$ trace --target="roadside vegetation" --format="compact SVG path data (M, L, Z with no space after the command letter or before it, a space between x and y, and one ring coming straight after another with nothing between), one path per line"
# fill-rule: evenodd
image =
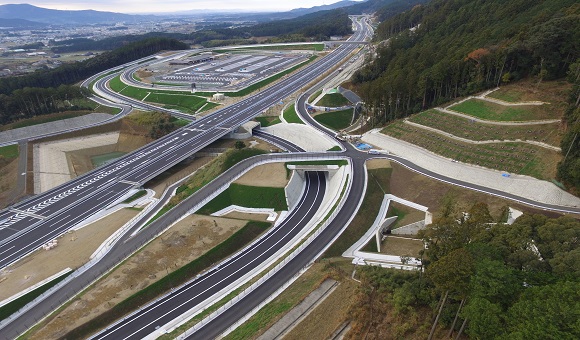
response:
M223 154L215 158L202 168L198 170L193 176L182 185L177 188L175 196L171 198L169 202L153 217L147 222L147 225L151 223L191 195L213 180L221 174L239 162L250 157L266 153L266 151L250 148L246 148L242 149L230 149Z
M431 109L409 117L409 121L446 132L455 136L475 141L488 141L492 140L515 141L516 139L532 141L543 142L555 146L559 146L561 141L560 123L555 123L535 125L506 125L500 126L478 122Z
M214 264L225 259L241 249L269 228L271 224L266 222L250 221L240 230L234 234L225 241L218 245L188 264L170 273L146 288L139 291L115 306L86 323L81 326L76 328L64 335L64 338L82 338L87 336L106 326L125 315L131 312L172 289L188 281Z
M267 329L283 316L292 308L303 300L310 292L318 287L324 280L328 274L322 268L322 264L315 264L313 268L301 276L299 280L299 284L293 284L271 302L267 304L240 326L224 338L225 340L248 339L253 338Z
M144 190L140 190L135 193L122 202L123 203L128 204L126 203L130 203L146 195L148 191Z
M311 95L308 99L308 103L312 103L316 98L322 94L323 89L321 89L317 91Z
M255 117L254 120L259 121L262 127L266 127L274 125L281 123L281 121L279 117L272 117L263 116L259 117Z
M555 178L557 162L561 159L561 153L538 146L522 143L514 142L483 144L472 144L458 141L434 132L427 131L405 124L401 120L390 124L380 132L393 137L406 141L453 160L482 166L506 172L527 175L541 179L549 180Z
M321 113L314 116L313 117L316 121L328 128L335 130L341 130L350 126L353 116L353 109L349 108L349 109L338 111L333 111Z
M112 90L119 93L138 100L162 104L169 109L177 109L185 113L194 113L205 105L204 109L206 110L217 106L218 104L208 102L206 98L196 94L188 94L187 92L154 90L154 88L150 89L146 89L125 85L118 76L110 80L109 85Z
M534 120L557 119L561 117L547 104L541 105L511 106L507 106L473 98L449 107L449 109L456 111L485 120L504 121L523 121Z
M267 46L260 46L260 45L235 49L217 49L212 52L219 53L231 53L242 52L246 50L262 50L266 51L273 50L277 51L280 50L301 50L320 51L324 51L324 44L298 44L294 45L290 44L291 45Z
M7 161L9 161L18 157L19 155L19 149L18 144L11 144L13 145L9 145L1 147L0 148L0 160Z
M1 307L0 308L0 320L3 320L8 317L45 292L63 280L73 272L71 271L39 287L16 299Z
M333 107L339 107L347 105L351 104L350 103L342 94L338 93L327 93L318 101L316 105L318 106Z
M295 104L292 104L287 107L283 112L283 116L287 123L305 124L296 112L295 108Z
M217 196L198 211L199 214L209 215L227 207L232 205L236 205L251 208L272 208L276 211L289 210L286 201L284 188L264 187L255 187L232 183L229 187Z
M385 194L389 193L390 177L392 172L392 168L381 168L377 169L372 169L368 170L368 181L367 188L364 199L355 217L349 225L338 238L326 251L321 258L329 258L342 256L345 251L363 236L374 221L379 211L381 203Z
M134 113L126 117L126 120L131 122L141 127L149 130L147 138L148 137L152 139L157 139L179 128L180 125L183 124L183 120L179 120L166 113L156 112L147 112L145 113Z

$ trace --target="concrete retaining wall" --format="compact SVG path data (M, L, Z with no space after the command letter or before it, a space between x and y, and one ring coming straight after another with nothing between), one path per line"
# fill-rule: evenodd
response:
M327 174L327 187L325 195L321 206L328 206L332 207L334 204L334 202L337 202L340 196L343 186L346 181L346 177L349 175L350 171L347 171L351 168L344 166L340 166L333 175ZM317 214L323 213L326 214L326 212L319 211Z
M35 194L41 193L66 182L72 178L66 154L66 152L114 144L118 143L119 132L112 132L110 133L102 134L51 142L35 144L33 149L34 179L34 190Z
M293 171L290 180L284 190L285 190L286 199L289 211L292 211L300 199L304 190L305 186L305 182L303 178L299 175L297 171Z
M34 138L34 137L50 133L65 131L90 125L100 123L113 117L112 115L103 113L93 113L83 116L45 123L32 126L19 128L6 131L0 132L0 144L7 143L18 140Z
M400 235L416 235L420 230L425 229L425 221L417 221L419 222L412 223L395 229L391 230L391 234Z

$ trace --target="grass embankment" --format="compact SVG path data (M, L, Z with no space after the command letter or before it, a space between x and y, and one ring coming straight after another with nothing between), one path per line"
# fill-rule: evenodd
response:
M251 208L272 208L276 211L289 210L286 201L284 188L264 187L255 187L232 183L229 187L217 196L198 211L199 214L209 215L231 205L236 205Z
M0 158L4 160L11 160L17 158L19 155L19 149L18 144L11 144L13 145L9 145L1 147L0 148Z
M176 109L186 113L194 113L202 107L206 110L210 109L218 105L218 104L208 102L206 98L197 94L195 95L184 92L174 91L160 91L152 89L146 89L134 87L126 85L120 80L119 76L118 76L110 80L109 84L110 88L114 91L124 95L138 100L156 103L163 104L165 108L172 109Z
M256 155L265 154L266 151L248 148L239 150L231 149L216 158L202 168L198 170L193 177L177 188L176 194L152 219L147 222L147 225L151 223L171 209L179 203L209 183L214 179L237 163L245 159Z
M35 289L20 297L1 307L0 308L0 321L8 317L45 292L63 280L73 272L67 273Z
M389 193L390 179L392 168L368 169L368 184L363 202L358 212L350 224L338 238L329 248L321 258L328 258L341 256L348 248L362 237L374 221L380 209L381 203L384 197L385 193Z
M302 275L299 279L272 301L262 308L248 320L238 327L223 339L227 340L248 339L254 338L259 334L267 329L282 317L292 308L299 303L311 292L315 289L328 277L328 273L322 268L323 264L315 264L312 268Z
M255 117L254 119L259 122L260 122L261 126L264 127L275 125L281 123L281 121L279 117L267 117L261 116L263 117Z
M113 115L118 114L122 109L111 107L103 106L87 99L78 99L74 100L71 100L71 104L80 107L88 107L93 111L85 110L66 111L37 116L36 117L20 120L13 123L0 126L0 131L3 131L20 128L31 126L78 117L93 113L105 113Z
M327 151L331 152L334 151L342 151L341 147L339 146L333 146L333 147L327 150Z
M295 108L295 104L288 106L283 112L283 116L287 123L305 124L302 120L298 115Z
M270 227L271 223L263 222L251 221L221 244L213 248L197 259L171 273L142 290L134 294L92 320L74 329L63 336L63 338L77 339L86 337L100 329L105 327L125 315L176 287L190 280L204 270L216 263L230 256L242 248L253 240Z
M319 114L313 117L316 121L328 128L335 130L340 130L346 128L351 125L353 114L353 109L349 109L338 111L333 111Z
M350 103L342 94L338 93L330 93L326 94L318 101L316 105L318 106L333 107L339 107L347 105L351 104Z
M296 44L294 45L267 46L259 46L246 47L238 49L224 49L214 50L213 52L217 53L236 52L242 52L245 50L267 50L265 51L272 50L297 50L324 51L324 44Z
M412 116L410 116L409 121L440 130L456 136L476 141L501 140L517 140L515 139L543 142L555 146L559 146L561 139L559 123L532 125L523 126L519 125L507 125L501 126L476 122L460 117L435 110L428 110Z
M308 103L312 103L316 98L322 94L323 89L321 89L319 90L313 94L308 98Z
M553 110L549 104L539 105L513 106L507 106L478 99L470 99L450 107L449 109L482 119L486 120L503 121L527 121L534 120L557 119L561 117L558 112Z
M134 201L139 198L144 196L147 192L146 190L139 190L131 196L122 202L123 203L129 203Z
M567 107L566 98L568 97L572 84L564 80L546 81L538 83L537 79L530 78L525 80L520 81L503 86L487 95L487 97L493 98L509 102L541 101L550 105L552 110L557 110L559 115L564 113Z
M121 82L120 77L115 77L108 83L112 90L135 99L141 100L154 101L154 98L161 98L159 103L164 104L175 104L176 98L166 97L170 95L182 96L179 104L167 108L182 108L188 111L182 111L191 114L204 105L203 104L195 109L183 106L193 101L194 106L196 102L188 97L198 98L208 104L203 109L203 111L210 109L218 105L199 97L210 97L215 92L198 92L194 95L188 95L183 92L177 91L159 91L144 89L128 86ZM249 94L264 87L288 74L289 74L300 68L301 68L315 60L318 56L312 56L306 61L254 84L236 92L228 92L227 97L241 97ZM159 97L152 96L156 93Z
M556 165L561 157L559 152L533 145L515 142L511 143L493 143L480 145L460 142L433 132L424 131L406 124L400 120L389 125L380 132L419 146L435 153L458 161L482 166L502 171L532 176L541 179L550 179L555 177Z

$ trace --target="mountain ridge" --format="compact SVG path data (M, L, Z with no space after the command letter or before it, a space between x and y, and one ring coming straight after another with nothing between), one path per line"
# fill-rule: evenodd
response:
M105 23L128 22L136 22L148 20L156 17L149 15L133 15L120 13L89 10L58 10L39 7L28 4L6 4L0 6L0 18L5 19L20 19L48 24L94 24Z

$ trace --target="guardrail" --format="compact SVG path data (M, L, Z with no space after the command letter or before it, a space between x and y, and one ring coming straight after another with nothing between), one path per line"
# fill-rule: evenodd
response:
M234 175L230 174L226 184L222 185L216 192L219 193L227 188L227 186L253 167L263 164L284 161L298 161L340 159L347 159L347 157L338 155L314 153L284 153L282 154L272 154L255 156L247 159L237 164L225 173L217 177L214 181L227 177L228 173L232 171L236 172ZM108 247L103 250L102 254L92 259L84 265L80 267L65 279L23 307L15 313L0 322L0 330L2 329L26 312L31 309L62 288L70 282L85 273L104 257L112 248ZM130 249L126 249L122 254L115 259L115 263L119 263L132 255L152 240L156 238L185 216L190 211L198 209L210 201L209 196L206 196L206 198L192 208L183 208L187 201L182 202L174 208L182 211L178 217L168 221L156 220L157 223L164 223L168 226L148 239L143 240ZM67 291L59 300L50 306L53 311L76 296L78 292ZM107 268L93 274L84 280L82 285L86 287L114 268ZM224 264L242 251L251 246L251 244L220 263ZM30 325L24 325L28 329L42 319L39 319ZM235 171L241 166L248 167L243 171ZM219 265L210 269L206 273L216 269ZM190 284L197 277L184 284L185 285ZM258 240L266 236L266 232ZM16 337L21 334L13 334ZM150 302L154 304L157 300ZM212 198L218 195L216 193Z
M349 180L345 193L340 201L331 214L325 220L321 226L296 249L282 261L257 281L238 295L182 334L176 339L184 339L206 325L249 294L256 289L282 269L285 265L291 261L307 247L333 222L335 217L341 210L345 203L351 188L351 183ZM227 334L244 322L252 315L272 300L297 279L312 263L315 259L311 259L308 264L292 277L292 279L286 282L279 288L267 299L263 301L244 317L224 331L222 335ZM352 174L352 163L349 163L351 168L350 171Z

